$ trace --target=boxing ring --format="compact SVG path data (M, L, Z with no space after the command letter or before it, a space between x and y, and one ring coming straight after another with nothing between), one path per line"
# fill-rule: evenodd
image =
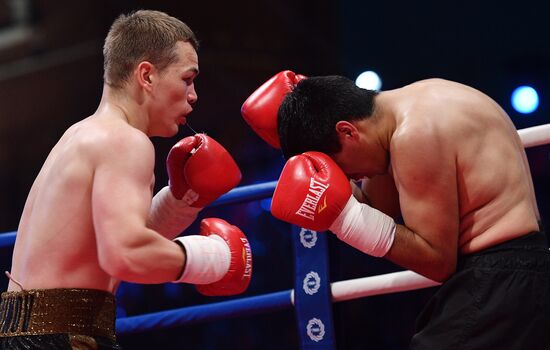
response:
M439 285L440 284L411 271L403 271L368 277L335 282L330 282L328 276L327 238L325 233L308 230L293 226L292 231L294 262L294 288L266 294L213 303L133 316L118 318L116 322L117 335L125 335L139 333L151 330L160 330L204 322L268 313L279 310L294 309L301 349L336 349L332 314L332 303L377 295L422 289ZM227 206L271 197L276 187L276 181L253 185L238 187L218 199L210 207ZM517 130L525 149L550 143L550 124ZM16 232L8 232L0 235L0 247L12 247L15 241Z

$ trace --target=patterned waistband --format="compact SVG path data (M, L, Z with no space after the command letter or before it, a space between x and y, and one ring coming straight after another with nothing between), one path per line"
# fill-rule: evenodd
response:
M5 292L1 294L0 313L0 337L5 337L25 335L39 335L59 333L66 333L105 337L115 339L115 326L116 308L115 297L110 293L104 291L88 289L38 289L30 290Z

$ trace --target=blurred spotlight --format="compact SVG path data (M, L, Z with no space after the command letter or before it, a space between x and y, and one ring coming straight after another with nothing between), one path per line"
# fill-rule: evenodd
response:
M511 99L512 105L517 112L524 114L528 114L534 112L538 107L539 103L539 99L537 91L533 88L529 86L520 86L515 89L512 94Z
M355 84L359 87L365 89L374 90L379 91L382 85L382 84L381 80L378 74L372 71L366 71L362 73L356 78Z

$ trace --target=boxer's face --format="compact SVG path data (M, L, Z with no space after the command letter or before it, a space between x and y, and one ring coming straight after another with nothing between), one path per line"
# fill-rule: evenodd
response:
M389 164L389 154L375 144L371 144L367 141L363 142L350 144L342 144L342 149L338 152L330 155L332 159L336 162L346 175L351 179L358 180L367 177L372 177L378 175L384 174L387 172Z
M150 131L151 136L172 136L176 134L178 130L178 125L186 123L188 115L192 112L194 103L198 100L194 81L199 72L198 57L196 52L190 43L178 42L176 45L176 50L178 57L178 61L170 65L157 75L157 79L152 96L153 98L150 115L156 120L151 120L151 126L155 126Z

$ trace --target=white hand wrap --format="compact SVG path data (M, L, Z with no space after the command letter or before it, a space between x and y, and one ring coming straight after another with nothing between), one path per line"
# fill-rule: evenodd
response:
M149 216L147 223L148 227L160 233L166 238L171 239L177 236L193 222L196 218L198 213L202 208L191 207L188 203L190 199L185 197L192 197L194 192L190 191L180 200L175 199L168 186L166 186L159 191L153 198Z
M177 237L174 241L184 247L186 258L184 270L181 277L172 283L210 284L219 280L228 272L230 266L231 254L228 244L220 236L214 235L207 236L191 235L193 236Z
M364 204L358 202L352 194L346 205L338 217L330 227L329 230L336 234L339 239L367 254L378 257L386 255L393 243L395 236L396 224L392 218L376 209Z

